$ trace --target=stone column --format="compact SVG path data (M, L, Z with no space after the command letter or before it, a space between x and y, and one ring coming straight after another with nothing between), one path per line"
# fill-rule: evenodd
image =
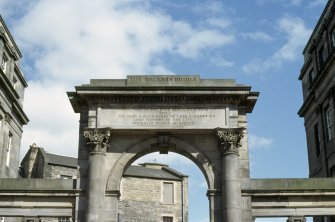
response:
M225 222L242 222L241 197L240 177L239 154L240 141L243 135L244 128L217 128L216 131L219 142L220 149L222 156L222 185L223 207L223 217Z
M306 218L303 216L290 216L292 217L288 217L287 222L306 222Z
M211 189L209 189L206 194L209 200L209 205L210 211L209 209L210 222L222 221L222 214L221 210L222 208L221 203L222 199L221 194L222 193L221 190Z
M86 192L87 199L86 220L88 222L94 221L97 222L104 222L104 210L105 188L105 163L106 151L111 131L109 128L87 128L83 131L83 135L86 141L87 146L89 150L88 165L88 174Z

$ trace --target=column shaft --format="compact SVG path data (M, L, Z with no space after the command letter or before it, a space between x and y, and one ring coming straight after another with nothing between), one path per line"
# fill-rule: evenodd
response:
M88 222L92 221L99 222L104 222L103 214L104 216L104 209L105 189L104 174L105 162L105 158L106 154L101 152L91 152L89 155L88 179L87 190L87 204L86 221Z
M207 192L207 196L209 200L209 210L210 222L220 222L223 220L222 217L222 194L221 196L222 191L220 190L216 190L216 189L214 190L208 190Z
M241 222L241 193L239 173L239 156L235 154L231 153L232 154L227 154L223 155L223 167L222 165L223 171L223 190L222 194L223 198L223 213L225 222Z

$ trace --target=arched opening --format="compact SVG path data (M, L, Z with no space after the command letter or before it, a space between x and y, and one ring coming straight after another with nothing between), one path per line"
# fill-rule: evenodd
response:
M209 221L209 205L208 198L206 195L208 188L207 182L204 176L200 170L192 161L185 157L179 154L172 152L168 154L159 154L158 152L154 152L141 157L132 163L136 165L144 163L158 163L167 165L170 168L182 174L187 176L187 183L184 184L184 192L183 196L188 199L184 202L188 205L184 207L189 209L184 209L185 217L189 219L187 221L199 222L202 221ZM123 197L122 195L127 193L127 190L121 190L121 195L120 200L122 201ZM164 181L163 179L157 179L157 181L161 180ZM177 199L181 198L179 195ZM121 183L121 186L125 185Z
M219 176L214 163L209 159L203 151L188 144L182 140L175 138L169 138L170 142L170 146L165 147L153 146L157 141L157 136L137 143L128 149L120 156L112 168L108 178L106 190L120 190L120 195L118 216L122 222L122 217L129 217L131 213L124 214L127 207L130 211L135 212L136 205L140 208L141 199L136 196L135 201L131 201L131 191L129 195L125 192L130 189L137 189L130 182L142 184L139 179L129 178L132 176L142 177L140 180L149 187L150 181L144 178L146 175L134 175L134 168L131 164L137 164L141 162L154 162L169 165L164 167L177 171L171 174L181 173L190 177L185 177L189 186L183 188L188 192L174 194L177 199L176 194L181 195L189 194L189 201L185 201L185 205L180 204L181 201L177 202L185 215L184 219L172 221L210 221L210 218L214 219L214 209L220 209L216 204L220 204L221 197L216 196L217 201L210 201L214 199L212 194L209 200L206 195L208 191L217 189L221 186ZM156 206L161 209L164 192L164 186L169 186L169 180L164 184L164 178L155 178L152 189L152 196L159 197L154 200L144 194L143 199L148 202L143 204L148 208ZM163 217L169 218L175 215L171 209L167 210L165 214L161 212L161 221L165 221ZM143 166L138 166L137 173L141 174ZM183 185L179 182L174 182L176 186L180 187ZM187 220L187 209L189 208L190 218ZM141 188L139 191L145 193L146 189ZM157 189L162 194L161 198L158 193ZM126 171L132 169L132 174ZM160 179L161 186L157 185ZM151 221L157 221L157 214L155 219ZM127 189L123 188L127 185ZM153 203L155 201L158 203Z

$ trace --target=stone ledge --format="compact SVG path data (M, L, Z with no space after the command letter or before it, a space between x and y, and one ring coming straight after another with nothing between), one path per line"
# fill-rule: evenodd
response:
M7 179L2 178L1 180L0 178L0 191L13 191L11 190L19 191L23 191L30 190L28 191L53 190L72 190L76 189L76 186L77 180L67 179L68 180L54 179L19 179L5 178Z
M304 179L255 179L245 180L241 185L242 190L251 191L260 191L262 192L275 190L278 191L289 191L300 190L301 192L311 190L326 190L335 191L335 178L308 178Z

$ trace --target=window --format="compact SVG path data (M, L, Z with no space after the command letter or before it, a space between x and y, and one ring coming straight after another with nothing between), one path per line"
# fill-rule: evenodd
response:
M1 67L1 68L5 73L7 66L8 62L8 58L4 53L2 56Z
M6 166L8 167L10 163L10 156L12 144L12 139L13 135L9 132L9 134L7 144L7 153L6 162Z
M60 179L72 179L72 176L62 175L60 175Z
M325 121L326 133L326 137L327 141L330 141L332 138L332 128L331 115L329 105L327 105L324 110Z
M308 74L308 78L309 86L310 88L312 84L315 77L315 74L313 69L311 69Z
M13 77L13 85L14 89L16 89L18 85L18 81L17 81L16 77Z
M173 222L173 217L169 217L165 216L163 218L163 222Z
M321 151L320 146L320 139L318 125L317 123L314 127L314 132L315 148L317 158L319 156L320 156Z
M58 220L60 222L71 222L72 221L70 217L59 217Z
M324 46L325 45L321 46L318 52L318 56L319 66L320 70L322 68L326 59L325 53L325 49Z
M163 185L163 203L170 204L174 203L174 188L173 183L164 182Z

